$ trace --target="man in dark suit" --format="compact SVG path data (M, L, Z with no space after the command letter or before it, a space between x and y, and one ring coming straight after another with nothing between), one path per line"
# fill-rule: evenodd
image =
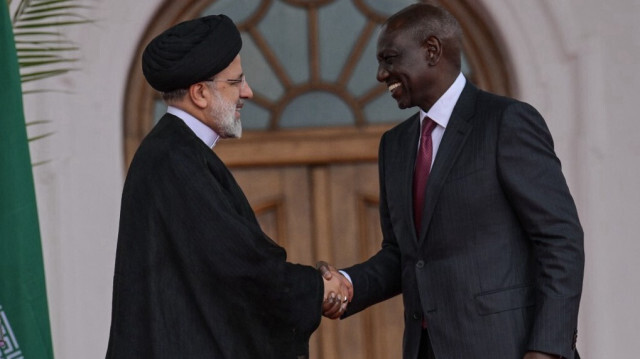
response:
M352 279L354 296L344 317L354 314L374 304L402 293L405 311L404 358L468 359L579 358L575 350L577 321L584 267L583 234L575 206L554 151L552 138L542 116L531 105L479 90L461 74L461 29L455 18L443 9L425 4L414 4L390 17L382 27L377 44L378 80L385 83L400 108L419 107L420 111L383 135L379 148L380 212L383 240L381 250L367 261L343 270ZM342 314L326 309L324 314L335 318Z
M214 15L181 23L160 34L145 49L142 62L144 75L151 86L162 93L169 109L141 144L130 166L123 191L114 280L112 318L107 359L216 358L241 359L270 358L307 359L309 337L320 323L323 298L330 297L330 291L346 296L338 279L324 280L315 268L286 262L286 251L263 233L245 196L226 167L211 149L219 138L232 138L241 136L240 113L244 100L252 97L252 91L244 77L239 53L242 43L238 30L228 17ZM344 305L335 300L330 306L339 312Z

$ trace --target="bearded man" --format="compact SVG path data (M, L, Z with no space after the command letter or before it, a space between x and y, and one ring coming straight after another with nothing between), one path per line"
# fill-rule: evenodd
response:
M168 107L167 112L142 142L131 163L123 190L113 292L112 319L107 359L174 358L292 358L299 359L308 357L308 339L320 323L323 298L334 298L330 292L337 293L341 301L331 301L339 312L346 307L347 290L340 286L338 279L326 280L312 267L286 262L286 251L263 233L245 196L227 168L212 150L219 138L236 138L241 136L240 112L245 101L254 95L245 79L239 53L242 43L239 32L231 20L223 15L213 15L178 24L159 35L148 44L142 58L143 73L151 86L161 92Z

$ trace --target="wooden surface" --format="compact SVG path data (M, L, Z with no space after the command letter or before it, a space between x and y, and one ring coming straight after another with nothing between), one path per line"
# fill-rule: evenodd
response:
M345 267L368 258L380 249L381 239L378 212L378 187L377 162L363 162L242 168L234 168L233 173L252 205L265 232L286 248L289 261L312 265L318 260L325 260L339 267ZM333 321L323 318L321 326L312 337L310 358L337 359L347 356L351 359L384 359L401 357L403 322L402 298L399 296L342 321Z

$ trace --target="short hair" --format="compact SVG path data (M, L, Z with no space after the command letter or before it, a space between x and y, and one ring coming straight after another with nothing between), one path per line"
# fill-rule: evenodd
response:
M179 89L178 89L166 92L162 92L162 97L163 101L167 104L169 104L173 103L182 99L187 95L188 91L188 89L181 88Z
M391 16L385 21L384 25L391 30L401 30L410 32L413 38L422 45L429 37L434 36L438 38L445 44L453 45L453 52L448 55L454 64L460 67L460 55L462 47L462 30L460 25L456 18L446 10L441 7L424 3L416 3L408 6Z

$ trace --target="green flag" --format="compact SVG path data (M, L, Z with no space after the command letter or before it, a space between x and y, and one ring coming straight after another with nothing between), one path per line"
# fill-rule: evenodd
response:
M46 359L53 358L43 261L33 179L23 110L21 86L16 50L7 2L3 0L0 6L0 358L31 359Z

